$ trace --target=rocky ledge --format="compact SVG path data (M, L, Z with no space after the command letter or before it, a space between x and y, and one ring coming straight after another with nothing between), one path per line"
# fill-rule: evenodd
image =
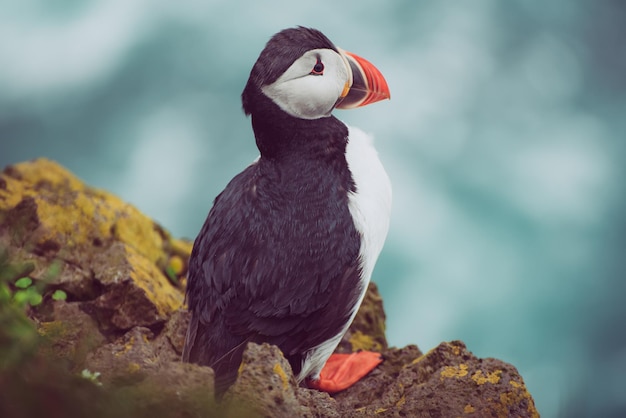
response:
M238 379L220 404L213 402L212 369L179 362L188 318L183 305L186 265L192 243L173 238L165 229L116 196L87 186L67 170L52 161L41 159L6 167L0 177L0 416L23 417L29 416L238 417L538 417L534 402L516 368L498 359L477 359L461 341L445 342L424 354L414 344L403 348L388 347L385 337L385 313L375 285L371 285L360 312L337 350L343 352L367 349L381 351L386 361L352 388L332 396L297 386L289 365L276 346L250 344L245 352Z

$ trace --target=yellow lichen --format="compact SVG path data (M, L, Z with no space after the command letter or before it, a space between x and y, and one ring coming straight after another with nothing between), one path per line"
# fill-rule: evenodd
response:
M37 330L40 336L60 337L66 334L67 330L66 326L63 322L59 321L52 321L50 322L42 322L38 324Z
M45 337L47 341L52 342L63 341L61 350L54 350L52 345L42 345L42 351L53 353L65 358L73 358L79 348L76 344L71 343L67 343L64 341L71 341L76 339L80 333L81 329L77 327L73 327L64 322L56 320L56 321L37 323L37 331L41 337Z
M136 208L114 195L88 186L66 169L54 162L45 158L13 165L1 175L6 186L0 191L0 212L11 210L26 198L33 199L38 225L35 231L29 231L29 239L33 245L37 245L52 241L62 244L62 250L70 254L77 251L76 247L91 246L94 241L105 241L109 239L120 241L133 248L152 263L165 262L164 247L170 248L180 256L185 258L190 252L190 243L180 240L174 240L161 228Z
M445 378L460 378L466 376L468 373L468 366L465 364L461 364L457 366L445 366L440 373L440 379L442 380Z
M115 356L117 357L121 356L125 354L131 350L135 344L135 340L134 336L131 336L128 341L129 342L126 342L121 350L114 353Z
M114 238L126 243L134 248L151 262L156 263L163 255L163 239L156 228L152 220L144 216L135 208L129 205L126 205L124 214L118 217L115 224L114 233Z
M467 404L464 408L464 413L466 414L470 414L475 412L475 408L470 404Z
M352 335L349 340L350 342L352 351L355 352L361 350L381 351L383 347L382 347L380 343L376 341L372 336L365 334L357 330Z
M497 405L496 412L499 417L508 417L510 409L519 405L523 402L527 402L527 410L532 418L539 418L539 414L535 407L533 399L529 392L526 389L525 385L511 381L510 382L514 389L500 394L499 396L500 404Z
M387 408L383 408L381 407L377 409L373 412L376 414L380 414L387 411Z
M140 366L139 364L134 362L130 362L127 367L127 371L130 373L135 373L139 371L141 367Z
M400 408L406 403L406 399L405 396L403 396L395 403L396 408Z
M418 363L425 358L425 355L421 355L423 356L420 356L414 359L411 363L411 365L414 365Z
M287 390L289 387L289 379L287 375L282 367L279 363L276 363L273 368L273 372L277 375L278 375L281 380L283 388L283 390Z
M497 384L500 380L502 372L501 370L497 370L494 372L488 373L484 376L481 370L477 370L472 376L472 380L478 385L482 385L486 383Z
M171 239L170 243L172 252L184 258L188 258L191 253L193 246L193 242L185 240L179 239Z
M82 182L70 172L51 160L45 159L37 159L39 160L29 161L11 166L8 175L2 175L5 181L5 185L4 189L0 189L0 210L7 210L14 207L26 196L34 196L43 192L42 187L45 183L48 189L61 189L80 191L84 190L84 186Z
M164 275L156 266L147 259L143 257L133 248L126 248L126 256L129 263L132 267L131 279L135 285L144 291L157 310L157 314L164 317L168 314L180 308L183 302L183 297L182 293L172 286L168 280Z

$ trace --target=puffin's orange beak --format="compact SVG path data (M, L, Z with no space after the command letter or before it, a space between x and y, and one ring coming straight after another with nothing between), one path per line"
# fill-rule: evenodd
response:
M365 59L355 54L339 49L340 54L342 55L346 62L352 75L352 81L351 85L347 84L336 107L340 109L350 109L367 105L382 100L390 98L390 92L386 81L381 72L375 66Z

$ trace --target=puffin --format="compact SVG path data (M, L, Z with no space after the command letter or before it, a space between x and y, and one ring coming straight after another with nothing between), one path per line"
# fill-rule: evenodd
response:
M379 70L366 59L337 47L319 30L299 26L283 30L271 37L255 62L241 97L244 112L250 119L260 156L233 179L217 197L194 243L188 266L186 297L190 318L182 356L182 361L208 366L214 370L216 397L220 398L236 379L247 343L267 343L280 347L300 385L332 393L346 389L366 375L382 361L380 353L365 351L347 354L332 354L354 318L366 292L374 267L387 235L391 206L391 184L370 138L363 130L347 126L333 115L334 109L353 109L391 97L387 83Z

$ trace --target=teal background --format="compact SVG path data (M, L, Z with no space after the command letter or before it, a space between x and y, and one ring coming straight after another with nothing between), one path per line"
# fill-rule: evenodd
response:
M57 160L92 185L112 191L132 203L179 236L195 237L216 194L257 155L249 122L242 113L239 96L253 64L269 36L283 28L302 24L320 29L338 45L369 59L386 75L393 99L356 110L335 112L338 117L373 134L394 187L393 217L387 243L374 275L384 297L390 343L399 347L413 342L425 351L445 340L462 339L477 356L501 358L520 370L543 417L626 417L626 253L626 220L624 184L626 148L626 2L618 1L381 1L254 2L250 1L59 0L0 2L0 166L42 156Z

